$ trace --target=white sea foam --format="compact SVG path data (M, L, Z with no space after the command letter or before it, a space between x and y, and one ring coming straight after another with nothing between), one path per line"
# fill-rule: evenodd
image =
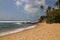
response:
M30 26L26 28L22 28L11 31L6 32L2 33L0 33L0 36L2 36L14 33L23 31L24 30L30 29L36 27L36 25L32 25L34 26Z

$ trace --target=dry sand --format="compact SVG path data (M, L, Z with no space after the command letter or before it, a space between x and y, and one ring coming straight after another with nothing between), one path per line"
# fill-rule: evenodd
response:
M26 30L24 30L24 31L13 34L8 35L4 36L2 36L1 35L0 40L60 40L60 24L48 24L44 23L40 23L36 25L38 26L32 29Z

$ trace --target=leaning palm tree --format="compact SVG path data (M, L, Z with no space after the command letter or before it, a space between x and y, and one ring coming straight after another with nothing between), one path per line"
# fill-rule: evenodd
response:
M43 17L42 16L40 17L38 22L42 22ZM40 9L43 10L44 8L43 4L42 6L41 4Z
M55 3L56 5L56 7L57 5L60 10L60 0L59 0Z

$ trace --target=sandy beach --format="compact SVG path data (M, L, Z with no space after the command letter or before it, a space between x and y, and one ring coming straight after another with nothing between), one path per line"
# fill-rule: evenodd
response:
M0 40L60 40L60 24L56 23L58 24L50 24L42 23L38 23L36 27L28 30L25 30L21 32L16 33L3 36L0 37Z

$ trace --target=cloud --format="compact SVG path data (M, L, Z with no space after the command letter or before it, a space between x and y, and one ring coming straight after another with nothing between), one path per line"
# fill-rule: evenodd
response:
M40 6L43 5L45 5L45 0L25 0L25 4L26 2L24 9L26 11L30 13L35 13L39 11L40 10Z
M16 1L16 6L19 6L23 4L19 1Z
M25 3L24 10L29 13L35 13L39 11L40 10L40 6L43 5L45 5L45 0L17 0L16 2L16 6L21 6L23 2Z
M24 10L25 10L30 13L34 13L38 11L40 9L32 7L32 5L28 4L26 4L24 8Z

